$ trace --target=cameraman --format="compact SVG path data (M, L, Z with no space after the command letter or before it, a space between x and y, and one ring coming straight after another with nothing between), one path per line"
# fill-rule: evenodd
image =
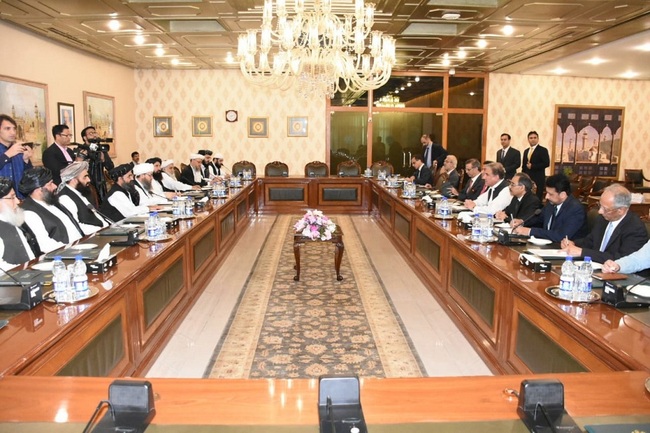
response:
M104 170L110 171L114 168L114 164L108 153L109 151L109 146L105 144L99 144L102 142L96 130L93 126L88 126L81 131L81 136L84 143L78 146L77 151L79 155L88 162L89 166L88 170L91 182L96 189L100 204L107 195L106 180L104 174ZM112 141L112 139L107 139L106 142Z

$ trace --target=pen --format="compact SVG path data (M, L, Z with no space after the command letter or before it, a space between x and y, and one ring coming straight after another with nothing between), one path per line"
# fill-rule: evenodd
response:
M568 246L568 235L566 235L563 241L564 245L567 246Z

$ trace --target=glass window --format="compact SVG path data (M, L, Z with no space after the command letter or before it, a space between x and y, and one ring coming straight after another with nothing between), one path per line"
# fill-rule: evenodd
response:
M462 77L452 76L449 80L449 107L454 108L483 109L484 85L484 79L476 77Z
M348 160L354 160L358 162L363 170L367 167L367 127L368 125L366 112L334 112L331 117L331 135L330 158L330 174L337 174L336 168L339 163Z
M464 167L464 161L470 158L474 158L481 159L482 147L483 114L448 114L448 135L447 148L449 153L455 155L458 160L458 167Z
M374 106L391 107L399 108L404 107L439 108L443 107L443 88L444 80L442 76L425 77L403 76L391 77L385 85L373 91Z

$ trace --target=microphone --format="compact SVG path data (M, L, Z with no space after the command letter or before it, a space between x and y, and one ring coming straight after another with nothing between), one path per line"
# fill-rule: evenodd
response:
M27 285L27 283L24 283L15 278L14 276L0 267L0 271L5 275L9 277L12 281L16 283L16 285L23 286Z
M4 269L0 268L3 274L7 275L11 281L16 285L6 286L0 286L0 310L29 310L43 301L42 283L38 281L29 283L20 281Z
M520 223L513 226L512 229L513 230L521 226L530 220L534 217L539 215L542 213L542 209L541 208L537 208L534 213L529 216Z
M103 218L110 224L112 224L115 222L114 221L95 208L92 204L88 203L87 203L86 207L93 212L95 212L101 216Z

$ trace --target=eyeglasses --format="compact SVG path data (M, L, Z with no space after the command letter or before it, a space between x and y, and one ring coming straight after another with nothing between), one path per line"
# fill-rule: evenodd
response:
M615 211L622 208L618 207L612 208L607 208L601 204L599 204L599 209L600 209L605 213Z
M509 185L510 187L523 186L523 185L519 183L509 182Z

